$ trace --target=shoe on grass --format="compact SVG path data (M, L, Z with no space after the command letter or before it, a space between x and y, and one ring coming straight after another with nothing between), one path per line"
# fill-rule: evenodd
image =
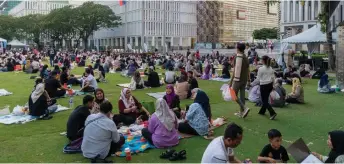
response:
M270 119L270 120L274 120L277 115L278 114L275 114L271 116Z
M240 117L238 118L242 118L242 116L241 112L236 112L238 113L234 113L234 115Z
M249 113L250 109L248 108L246 108L243 113L242 118L246 118Z

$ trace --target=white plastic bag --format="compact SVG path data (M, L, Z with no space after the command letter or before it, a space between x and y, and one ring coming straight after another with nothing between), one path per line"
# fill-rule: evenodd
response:
M25 113L23 109L24 107L18 105L15 107L14 108L12 112L13 115L17 115L18 116L26 114Z
M227 101L231 101L232 99L229 88L229 85L227 84L223 84L221 88L219 89L222 90L222 95L224 100Z
M279 100L280 99L280 95L274 90L270 93L270 99L275 100Z

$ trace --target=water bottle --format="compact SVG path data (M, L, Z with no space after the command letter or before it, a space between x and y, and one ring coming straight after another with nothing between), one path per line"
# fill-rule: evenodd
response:
M72 109L73 109L74 104L73 97L74 96L70 96L69 103L69 108Z

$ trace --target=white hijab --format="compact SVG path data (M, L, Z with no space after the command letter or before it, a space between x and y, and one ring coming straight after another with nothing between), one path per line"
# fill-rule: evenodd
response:
M45 87L43 83L40 83L36 85L35 89L32 93L31 96L32 102L35 103L44 92L45 91Z
M168 131L171 131L175 126L176 117L174 113L169 107L167 103L163 98L158 98L156 102L156 109L155 113L154 113L162 124L166 127Z
M120 99L121 100L122 100L126 108L130 108L135 102L132 96L130 96L129 100L127 99L125 95L126 95L126 92L130 89L128 88L123 88L121 92Z

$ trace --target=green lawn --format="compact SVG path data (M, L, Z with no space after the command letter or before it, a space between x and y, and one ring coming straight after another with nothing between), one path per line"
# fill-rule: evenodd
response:
M224 83L211 81L199 81L200 86L209 96L214 117L224 116L240 125L244 128L244 138L241 145L236 150L236 154L240 159L249 158L255 161L263 146L269 142L266 134L269 129L274 128L278 129L282 132L284 141L283 145L286 147L293 141L302 137L312 150L326 155L329 151L326 142L328 132L337 129L343 129L343 94L335 94L329 95L316 93L316 88L317 80L311 80L307 79L304 85L306 105L291 105L282 109L276 109L278 115L275 121L268 120L268 116L265 117L257 115L259 108L250 103L247 105L252 109L249 115L245 120L237 118L234 114L238 108L238 104L231 102L223 102L219 88ZM80 154L71 155L62 153L62 148L69 141L63 136L59 136L61 132L65 131L67 119L72 110L69 110L55 114L53 119L46 121L36 121L18 125L0 125L0 162L90 162ZM13 93L12 95L4 97L0 97L0 107L10 104L11 110L16 105L24 105L27 101L34 84L34 80L29 79L30 75L22 73L0 73L0 88L4 88ZM196 163L200 162L203 152L210 141L208 141L200 137L195 137L190 139L183 139L175 149L187 151L187 160L180 162L192 162ZM108 83L100 83L99 87L104 89L107 98L117 107L117 103L121 88L115 85L119 83L128 83L131 79L122 77L118 74L107 74ZM159 155L166 150L152 149L138 155L134 155L132 162L165 162L167 161L159 159ZM164 91L164 87L141 90L132 92L140 101L155 101L144 93L148 92L153 92ZM225 126L215 130L215 136L222 136ZM57 100L60 105L68 106L68 98ZM125 158L113 157L112 161L119 162L125 162ZM78 68L72 71L75 74L81 74L84 68ZM75 97L75 105L80 104L82 97ZM183 100L182 105L189 104L193 101L187 100ZM287 85L286 89L290 92L291 88Z

